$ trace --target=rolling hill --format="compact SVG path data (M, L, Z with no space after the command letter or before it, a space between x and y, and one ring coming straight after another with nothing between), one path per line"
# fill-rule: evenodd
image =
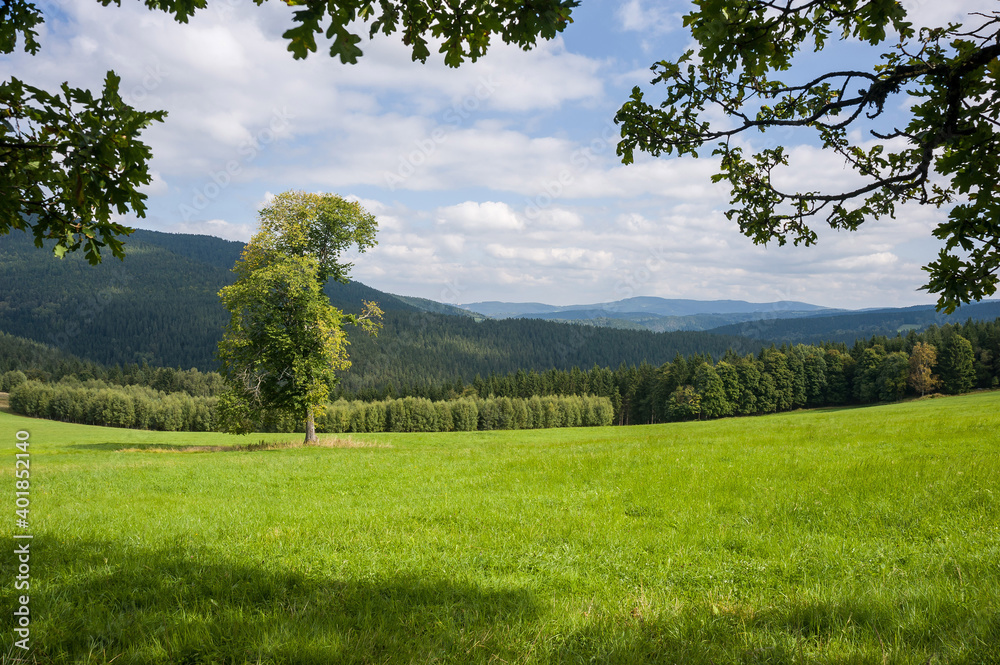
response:
M5 287L0 296L0 332L42 342L79 357L105 364L144 363L148 365L215 370L215 350L229 316L215 294L232 279L230 268L241 252L242 244L212 237L137 231L128 239L125 262L109 259L95 268L73 253L58 261L47 251L34 248L31 238L21 232L0 237L0 281ZM718 356L731 348L742 353L759 350L760 342L697 332L655 333L645 330L623 330L575 326L562 323L524 319L494 320L457 313L447 306L415 298L401 298L353 282L326 287L334 305L348 311L359 311L361 299L378 301L386 312L385 328L376 340L351 332L353 369L344 377L344 386L353 389L389 384L400 385L474 378L478 374L533 369L609 366L646 361L659 365L678 354L709 353Z

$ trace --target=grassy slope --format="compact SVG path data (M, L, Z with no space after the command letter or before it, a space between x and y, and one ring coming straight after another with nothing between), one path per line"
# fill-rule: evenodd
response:
M217 445L242 441L225 435L138 432L52 423L0 413L0 432L10 453L3 468L5 495L12 498L13 432L30 430L32 445L32 635L38 662L193 663L201 662L390 663L430 662L939 663L998 662L992 646L1000 642L999 392L862 409L803 412L758 418L625 428L357 437L386 446L213 453L151 452L191 444ZM2 556L5 607L13 607L12 555ZM0 654L9 652L11 632L0 633ZM120 452L143 444L150 452Z

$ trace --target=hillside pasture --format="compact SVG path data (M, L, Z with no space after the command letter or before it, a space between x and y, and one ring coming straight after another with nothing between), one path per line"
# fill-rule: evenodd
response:
M228 435L137 431L64 424L0 413L0 430L8 453L2 474L13 513L14 433L31 433L31 650L28 663L839 663L997 663L1000 640L1000 393L993 392L859 409L804 411L771 416L650 426L499 432L355 435L318 447L284 446L301 435ZM15 558L2 556L4 607L15 607ZM21 654L8 628L0 636L5 662ZM15 532L13 515L3 525L8 539Z

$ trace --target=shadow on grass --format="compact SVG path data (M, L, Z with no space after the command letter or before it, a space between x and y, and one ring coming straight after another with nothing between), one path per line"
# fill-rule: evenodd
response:
M318 568L306 572L295 570L298 558L249 560L194 544L153 550L110 542L63 543L42 537L32 540L32 663L141 663L183 665L210 663L484 663L507 662L572 663L798 664L909 663L997 664L1000 660L1000 615L989 592L976 603L939 593L933 597L887 595L813 599L778 596L765 608L705 598L632 607L619 605L587 617L553 614L529 589L393 572L390 564L377 571L343 578ZM0 657L12 663L11 631L0 636ZM7 607L14 607L15 593L8 584L0 594ZM10 580L13 566L7 556L0 563L0 573Z
M216 551L182 548L156 550L126 549L115 543L88 542L72 545L37 537L31 542L32 558L32 663L131 662L189 665L197 663L421 663L449 654L466 656L493 643L499 651L506 647L504 627L534 623L540 609L531 593L520 589L490 589L458 581L374 572L360 579L340 579L317 570L306 573L288 569L282 560L228 561ZM11 638L5 634L1 640L3 662L12 662ZM14 607L15 593L8 585L2 593L6 606Z

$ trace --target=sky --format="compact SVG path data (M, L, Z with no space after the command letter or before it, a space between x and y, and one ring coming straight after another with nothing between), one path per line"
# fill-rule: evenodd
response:
M921 266L934 259L941 245L930 233L947 211L907 205L894 218L870 222L854 233L822 231L815 247L756 246L722 213L729 208L726 187L710 183L718 164L711 158L641 158L624 167L614 153L619 133L612 119L635 85L648 84L652 62L678 57L692 43L680 20L690 3L676 0L583 0L563 34L526 52L498 41L482 60L452 70L434 53L426 64L415 63L397 35L360 43L364 55L356 66L329 57L320 38L318 53L294 61L281 34L292 25L290 8L273 0L260 7L242 0L212 0L184 26L134 0L104 7L94 0L39 1L46 17L39 55L16 54L0 58L0 77L14 76L53 91L61 82L98 91L107 69L122 77L122 98L140 110L167 109L168 118L142 134L153 151L146 218L124 217L125 223L157 231L205 234L246 242L256 229L256 211L270 196L290 189L333 193L359 201L379 219L378 247L354 258L353 278L377 289L454 304L493 300L561 305L606 302L633 296L700 299L797 300L832 307L857 308L931 304L936 298L918 289L925 280ZM751 146L779 140L792 151L794 166L781 183L834 186L849 180L842 162L814 147L808 135L788 131L750 139ZM997 7L995 0L909 0L905 3L915 24L933 25ZM802 72L852 61L871 69L870 50L847 44L806 59Z

